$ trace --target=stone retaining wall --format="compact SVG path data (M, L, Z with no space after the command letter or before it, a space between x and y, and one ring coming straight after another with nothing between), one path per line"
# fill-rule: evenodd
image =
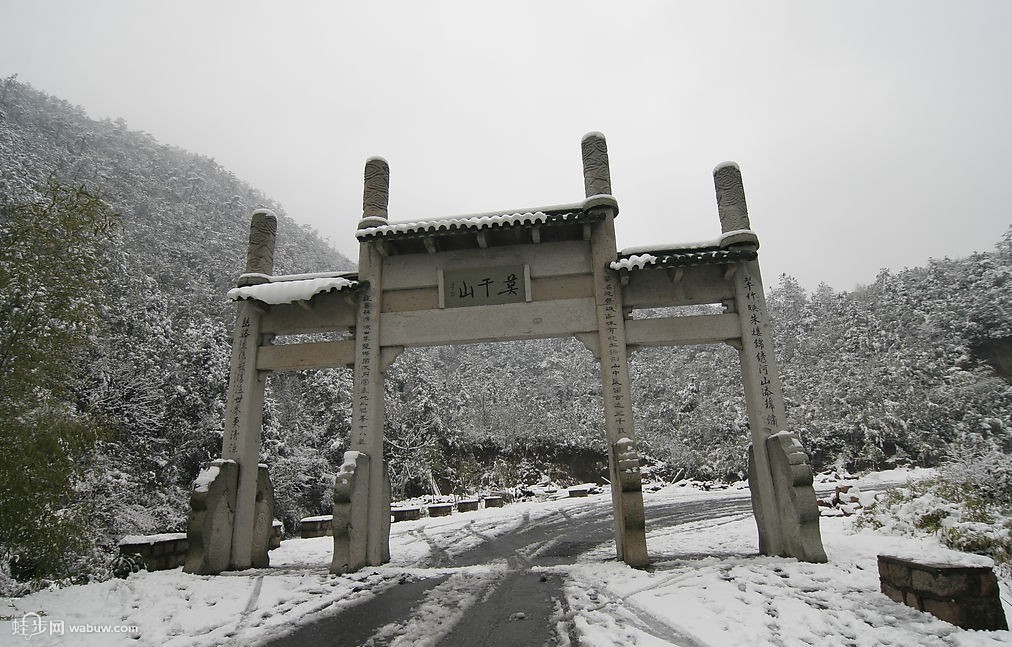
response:
M392 508L391 512L394 522L418 520L421 518L421 507L407 507L405 508Z
M144 561L146 570L151 571L171 569L185 565L189 544L186 533L168 533L157 535L135 536L124 537L119 543L120 555L139 555Z
M300 538L312 538L333 535L333 515L320 515L322 516L310 517L302 519L299 524Z
M997 580L991 568L986 566L973 566L918 563L910 560L879 554L878 565L882 592L893 600L922 611L928 612L945 621L963 628L981 630L1007 630L1008 626L999 596Z

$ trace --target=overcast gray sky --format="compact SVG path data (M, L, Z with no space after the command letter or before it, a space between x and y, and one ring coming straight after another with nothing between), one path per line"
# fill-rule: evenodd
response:
M506 2L325 2L74 0L0 0L0 76L17 73L20 80L85 108L93 118L119 118L167 143L209 156L281 203L292 218L315 227L349 258L357 258L354 230L361 211L362 164L370 155L383 155L391 165L391 220L403 221L577 201L583 198L580 139L587 131L600 130L608 137L614 192L622 209L617 224L619 246L690 242L719 236L711 173L714 164L733 159L741 165L753 228L762 240L760 259L768 286L785 272L812 290L822 281L841 291L872 281L880 268L922 265L930 258L989 251L1012 222L1010 203L1003 197L1012 176L1012 1L965 1L623 2L510 0Z

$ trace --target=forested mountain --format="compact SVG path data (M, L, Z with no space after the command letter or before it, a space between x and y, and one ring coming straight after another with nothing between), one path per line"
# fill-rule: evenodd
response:
M72 495L51 499L39 514L62 518L74 510L106 553L121 535L184 530L188 487L202 463L220 455L233 307L224 297L243 267L249 218L255 208L266 205L280 214L276 273L353 268L310 230L285 217L282 209L209 159L167 146L119 121L92 121L83 111L10 78L0 82L0 234L9 253L0 258L0 361L8 347L24 358L33 341L13 335L25 310L25 277L43 277L17 250L40 232L14 226L20 213L45 213L55 191L78 201L96 195L121 217L83 258L96 278L82 305L95 305L95 323L81 324L64 373L67 393L26 409L4 390L0 402L19 424L0 423L0 471L12 485L27 455L39 415L86 424L85 441L73 446L56 438L54 447L76 463ZM774 282L768 294L791 426L801 434L817 468L861 469L899 464L934 465L953 449L970 444L1012 450L1012 387L990 365L1007 366L1012 336L1012 228L993 250L962 259L929 261L926 267L881 273L871 285L841 294L825 286L809 294L788 276ZM393 365L387 375L387 445L395 496L509 487L547 477L563 481L597 480L606 474L599 368L589 351L573 339L408 350ZM632 355L635 413L648 475L654 478L737 479L744 474L748 432L735 349L725 346L643 349ZM349 436L351 371L335 370L271 376L266 401L263 457L274 480L278 517L290 528L305 515L329 512L331 487ZM0 504L0 547L12 558L34 545L19 533L17 501L9 497ZM45 276L73 270L64 253ZM4 363L0 380L14 380Z
M40 308L39 290L27 280L45 268L50 281L41 294L56 294L55 284L71 285L99 310L99 325L87 328L87 337L63 372L71 393L63 395L59 415L51 412L39 428L52 427L58 417L89 422L98 440L88 452L76 447L72 457L77 466L74 501L49 501L50 507L74 511L93 526L85 535L98 536L106 548L122 535L182 529L188 505L187 491L201 463L220 455L224 393L227 380L233 307L224 297L244 267L250 213L260 206L279 213L276 271L282 273L353 267L313 232L285 216L281 208L210 159L161 144L146 133L130 130L123 121L93 121L82 110L10 78L0 81L0 232L5 252L0 268L0 350L4 360L0 377L7 388L13 379L7 357L24 356L56 318L52 307ZM89 287L73 281L80 246L63 248L57 243L71 235L57 213L47 221L39 216L58 194L72 202L75 193L95 196L120 216L98 253L103 271ZM59 510L17 510L21 502L0 496L10 513L0 516L0 546L9 551L21 541L11 527L25 517L23 532L45 527L46 518ZM12 483L26 480L18 461L39 438L18 444L6 423L0 441L0 464ZM23 402L10 402L14 389L0 388L7 423L21 415ZM35 410L52 410L55 400L48 398ZM36 220L18 229L19 213ZM37 348L40 359L51 355L51 349ZM34 458L32 465L51 461L51 456ZM57 453L70 450L57 438Z

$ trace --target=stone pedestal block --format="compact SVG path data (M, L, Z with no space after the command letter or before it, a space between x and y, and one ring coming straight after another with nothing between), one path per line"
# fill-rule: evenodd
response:
M235 461L219 459L211 462L207 468L202 470L193 484L190 499L191 510L189 515L187 537L189 546L184 571L195 574L217 574L227 569L230 562L238 480L238 466Z
M921 563L906 559L881 554L878 558L881 592L895 601L931 614L942 620L966 629L985 630L1008 630L1008 625L999 596L997 580L991 567L933 563Z

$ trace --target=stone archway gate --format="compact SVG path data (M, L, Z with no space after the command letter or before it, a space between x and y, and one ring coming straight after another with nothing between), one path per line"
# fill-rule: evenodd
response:
M783 399L757 257L758 237L751 231L739 167L729 162L713 170L722 235L709 243L616 251L614 222L620 208L612 194L606 141L598 132L582 139L585 200L576 203L418 222L388 222L389 167L380 157L366 161L363 213L356 235L360 244L358 272L272 276L276 217L264 209L253 214L245 272L230 295L237 305L222 459L213 461L194 481L188 532L190 548L185 571L205 574L267 565L274 500L266 466L258 464L265 379L269 371L354 367L353 431L334 491L334 555L330 571L340 573L389 561L390 491L383 455L383 377L388 366L406 347L576 336L597 356L601 370L617 556L631 566L644 567L649 561L627 355L639 346L727 343L738 348L751 432L749 479L761 553L825 562L810 466L796 436L786 430ZM631 310L697 304L724 304L721 314L631 319ZM345 334L334 341L275 344L277 336L320 332Z

